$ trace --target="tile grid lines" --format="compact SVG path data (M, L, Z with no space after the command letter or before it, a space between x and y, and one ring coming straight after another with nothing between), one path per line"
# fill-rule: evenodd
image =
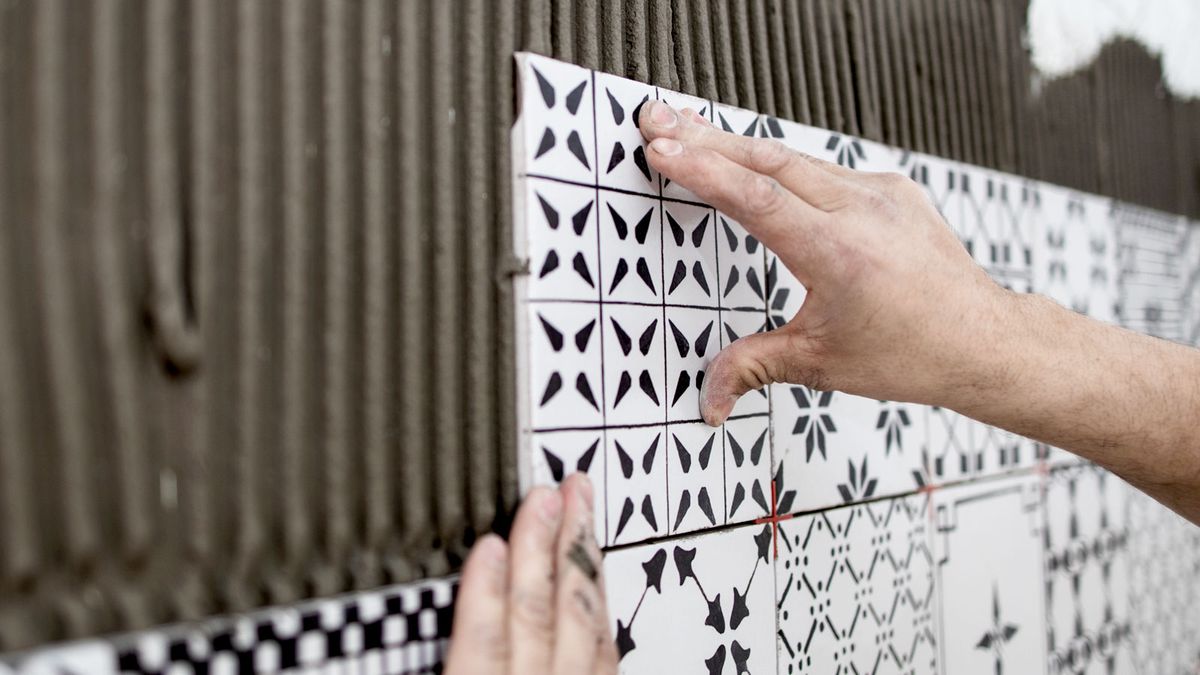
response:
M661 313L662 321L660 326L663 333L663 378L664 388L669 385L669 369L666 340L667 325L666 310L667 291L666 280L666 255L665 236L666 220L663 179L659 173L654 181L657 194L652 197L656 200L659 213L659 242L660 264L659 287L662 293ZM663 409L664 423L668 425L664 431L663 443L664 457L664 489L666 509L665 522L669 534L672 504L670 497L671 456L669 445L670 406L664 404ZM654 91L656 100L660 99L659 88L655 86ZM631 194L637 195L637 191L627 191ZM666 398L664 389L664 403Z
M604 319L603 285L601 280L597 285L597 296L598 336L601 356L600 363L600 399L602 403L607 401L604 349L605 340ZM596 112L596 71L592 70L588 73L591 84L591 95L593 135L593 162L596 166L592 171L599 172L599 147ZM599 183L598 178L594 187L595 201L594 218L596 225L596 244L597 270L603 270L603 261L601 239L601 207ZM608 452L607 435L607 404L602 404L600 408L602 423L600 442L601 446L601 475L607 475ZM603 542L607 542L609 533L608 481L604 480L604 519L605 529Z

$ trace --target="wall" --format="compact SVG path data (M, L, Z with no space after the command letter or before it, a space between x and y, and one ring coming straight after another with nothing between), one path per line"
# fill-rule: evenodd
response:
M1020 38L1024 4L1004 1L581 0L399 0L275 2L110 0L79 5L62 0L8 0L0 9L0 408L0 650L178 620L451 572L476 532L504 525L515 496L509 181L508 135L513 113L512 52L526 49L790 119L1187 214L1200 215L1200 125L1196 103L1178 102L1159 91L1157 63L1132 44L1114 45L1086 72L1034 88Z

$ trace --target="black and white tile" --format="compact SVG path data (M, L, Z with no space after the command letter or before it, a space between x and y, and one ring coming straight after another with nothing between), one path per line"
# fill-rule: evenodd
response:
M609 552L604 563L606 579L622 581L608 584L607 595L623 673L659 673L672 672L705 673L709 675L767 674L776 672L774 585L774 560L771 550L772 530L764 524L747 526Z

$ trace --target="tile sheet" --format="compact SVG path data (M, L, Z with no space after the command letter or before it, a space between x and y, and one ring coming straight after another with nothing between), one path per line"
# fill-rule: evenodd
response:
M742 336L784 326L801 308L807 291L780 262L738 223L649 169L636 119L639 106L656 99L693 109L724 131L771 139L824 160L857 169L903 173L921 185L969 254L1000 284L1017 292L1037 292L1091 318L1194 343L1200 334L1200 234L1184 220L1033 180L894 148L525 54L518 58L522 107L515 131L516 251L530 272L518 278L522 485L555 484L573 470L587 471L597 482L597 533L607 554L608 593L624 672L882 672L909 673L1006 672L1061 673L1177 672L1200 656L1191 634L1200 626L1186 582L1200 573L1200 539L1176 517L1116 477L1071 455L945 410L781 384L745 396L722 428L710 428L698 418L698 397L706 366L720 349Z

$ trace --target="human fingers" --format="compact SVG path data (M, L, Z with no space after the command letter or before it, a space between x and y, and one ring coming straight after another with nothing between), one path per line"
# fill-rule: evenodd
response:
M564 516L557 544L556 634L553 672L557 675L576 675L592 672L595 668L608 619L604 598L600 591L601 557L594 535L593 488L585 474L576 473L563 482Z
M508 549L504 541L495 534L488 534L479 540L470 552L464 566L456 604L453 631L446 663L446 675L504 674L509 658L509 646L506 616L508 601Z
M693 192L701 199L739 222L762 243L782 257L791 269L806 270L814 260L812 255L822 248L828 238L821 235L832 215L808 204L780 186L776 180L753 171L710 149L667 138L659 138L650 143L647 157L656 170Z
M549 673L553 653L555 618L554 596L555 580L555 547L563 515L563 500L558 490L539 486L530 491L518 511L510 537L510 572L508 629L510 642L509 673Z
M753 171L775 178L786 188L808 203L827 211L835 210L855 201L863 190L860 181L867 174L834 164L791 149L776 140L745 136L720 130L693 114L679 113L663 102L652 102L643 107L640 113L640 128L646 139L670 138L692 146L705 147Z
M738 399L748 392L776 382L803 384L819 389L824 388L825 375L813 344L790 325L779 330L747 336L735 341L720 352L707 367L700 397L701 416L711 426L718 426L727 419Z

